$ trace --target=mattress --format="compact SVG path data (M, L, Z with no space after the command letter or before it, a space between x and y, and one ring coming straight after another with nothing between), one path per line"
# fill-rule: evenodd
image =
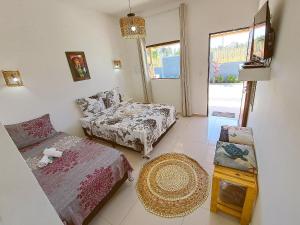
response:
M141 151L147 156L153 149L153 145L159 138L163 134L176 122L176 110L174 106L162 104L145 104L124 102L120 104L112 107L92 116L80 119L82 127L83 127L89 135L101 138L128 147L135 149L133 150Z
M118 151L111 148L92 141L86 138L80 138L75 136L71 136L61 132L37 144L19 150L34 174L39 183L62 220L67 224L77 225L81 225L89 215L102 201L112 190L118 181L122 180L124 176L131 172L132 168L126 158ZM60 151L63 151L63 157L54 159L53 163L47 165L47 166L39 169L37 165L43 154L43 149L53 147Z

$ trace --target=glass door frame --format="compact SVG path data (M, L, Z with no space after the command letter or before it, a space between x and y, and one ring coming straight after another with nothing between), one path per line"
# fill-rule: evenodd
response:
M251 31L252 27L244 27L240 28L222 31L217 32L209 33L208 42L208 65L207 84L207 118L209 115L209 97L210 73L210 68L211 44L211 40L212 36L225 33L231 33L240 31L245 30L249 30L249 35L247 51L247 58L246 56L247 60L249 56L249 50L250 44L249 46L251 35ZM247 91L249 90L249 81L246 85L244 81L245 91L243 89L241 107L240 111L241 113L242 111L243 115L240 113L239 120L238 124L246 126L247 122L245 119L247 120L249 111L250 101L247 101L248 97L247 95L249 95Z

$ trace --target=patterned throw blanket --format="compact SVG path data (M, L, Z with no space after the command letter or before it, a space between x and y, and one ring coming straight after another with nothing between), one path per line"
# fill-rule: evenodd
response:
M99 113L89 117L82 118L81 121L82 127L86 129L89 134L98 137L114 142L118 144L132 148L138 151L143 150L143 155L147 155L153 150L153 145L158 139L176 120L176 110L174 106L159 104L151 104L131 103L125 102L115 106L111 107Z
M44 191L58 213L62 220L68 224L81 225L84 220L107 195L111 191L115 184L123 178L126 173L130 173L132 169L126 158L119 152L113 149L87 139L68 135L64 133L58 133L58 134L38 144L20 150L22 155L33 172ZM43 168L38 168L37 164L43 155L43 150L48 147L53 147L60 151L63 151L63 156L54 160L52 163Z

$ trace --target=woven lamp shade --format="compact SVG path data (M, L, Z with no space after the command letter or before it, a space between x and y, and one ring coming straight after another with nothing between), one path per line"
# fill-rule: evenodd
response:
M131 13L126 16L127 17L122 17L120 20L120 24L122 36L127 39L134 39L145 38L146 34L145 26L145 22L144 18L137 16L133 13Z

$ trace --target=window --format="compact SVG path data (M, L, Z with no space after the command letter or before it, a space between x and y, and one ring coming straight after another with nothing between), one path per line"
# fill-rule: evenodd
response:
M239 69L240 65L247 61L249 37L250 28L241 29L230 31L226 31L213 34L210 34L210 42L209 65L209 79L210 83L235 83L239 82L238 79Z
M149 71L150 75L152 79L178 79L180 76L180 42L178 41L174 41L172 42L171 42L147 46L147 59Z

